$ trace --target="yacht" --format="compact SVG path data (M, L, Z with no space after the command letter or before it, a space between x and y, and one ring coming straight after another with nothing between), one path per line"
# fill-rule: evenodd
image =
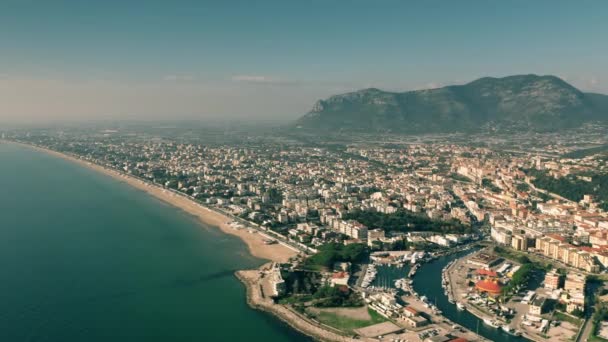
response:
M483 323L491 327L495 328L499 328L501 326L494 320L492 320L488 318L485 318L483 321Z
M458 310L462 311L466 309L464 305L465 304L460 303L462 302L457 302L456 305Z

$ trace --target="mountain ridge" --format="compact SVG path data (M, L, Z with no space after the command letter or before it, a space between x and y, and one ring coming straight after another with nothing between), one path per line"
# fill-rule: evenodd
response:
M556 76L527 74L502 77L483 77L462 85L452 85L439 88L397 92L384 91L377 88L368 88L357 91L335 95L315 103L311 111L296 121L295 126L301 129L325 130L409 133L439 133L477 130L484 127L518 127L530 130L556 130L577 127L588 121L608 121L608 95L583 92Z

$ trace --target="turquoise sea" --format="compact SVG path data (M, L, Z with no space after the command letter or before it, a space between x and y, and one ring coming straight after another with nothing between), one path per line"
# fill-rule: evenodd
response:
M311 341L272 316L249 308L246 303L244 286L233 276L235 270L255 267L264 262L249 255L243 242L214 228L204 226L187 214L121 182L71 162L20 146L0 144L0 341L269 341Z

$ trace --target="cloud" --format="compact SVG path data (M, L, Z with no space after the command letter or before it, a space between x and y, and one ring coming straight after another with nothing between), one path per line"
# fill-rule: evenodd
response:
M605 82L603 84L600 79L597 75L581 75L577 76L569 77L567 81L572 84L576 87L583 91L596 92L604 93L608 92L608 89ZM565 80L567 78L561 78Z
M305 85L310 82L306 82L298 80L289 80L275 77L260 75L248 75L235 75L230 78L232 82L240 83L257 84L266 85L289 86L296 86Z
M274 82L275 80L266 76L258 75L234 75L236 76L232 76L231 80L235 82L257 83L265 83Z
M164 81L175 82L190 82L195 80L197 78L192 75L166 75L163 79Z
M427 84L426 85L425 89L433 89L440 88L445 86L445 84L440 82L431 82Z
M589 84L592 86L597 86L599 84L599 80L595 77L591 77L589 81Z

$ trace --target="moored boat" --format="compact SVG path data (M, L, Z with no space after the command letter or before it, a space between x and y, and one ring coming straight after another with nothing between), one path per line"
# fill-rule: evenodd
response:
M492 320L488 318L485 318L483 321L483 323L491 327L495 328L499 328L501 326L494 320Z

